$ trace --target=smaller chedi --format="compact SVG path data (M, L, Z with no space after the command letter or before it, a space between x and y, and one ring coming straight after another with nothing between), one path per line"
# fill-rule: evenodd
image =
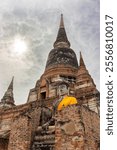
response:
M14 77L13 77L11 82L9 86L8 87L8 88L3 97L1 100L0 105L0 107L11 107L15 106L14 102L13 89L13 83Z
M15 105L15 102L13 94L13 83L14 77L12 80L0 103L0 150L99 150L99 146L100 140L99 135L99 104L100 94L91 76L88 71L80 51L80 60L78 62L77 57L73 49L71 49L71 45L67 37L67 36L64 24L63 15L61 15L59 28L58 32L57 37L53 45L53 49L49 53L44 73L41 76L37 81L34 88L30 89L27 101L25 104L19 105Z

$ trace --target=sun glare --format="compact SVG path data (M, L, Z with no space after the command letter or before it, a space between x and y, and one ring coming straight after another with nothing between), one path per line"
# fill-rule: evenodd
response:
M25 41L19 38L18 38L14 40L13 45L13 51L18 55L20 55L24 53L27 49L27 45Z

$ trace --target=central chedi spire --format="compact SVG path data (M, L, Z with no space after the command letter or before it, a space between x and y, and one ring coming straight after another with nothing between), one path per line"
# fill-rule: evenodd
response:
M70 42L68 40L64 25L63 14L61 14L60 23L58 32L56 40L54 43L54 49L53 49L50 51L46 65L46 70L50 69L51 68L59 67L64 65L64 67L67 67L78 68L78 63L77 58L75 53L70 47Z
M68 47L69 49L70 45L70 42L68 40L65 29L64 25L63 14L61 14L60 26L59 27L58 34L56 40L54 44L54 48L61 47Z

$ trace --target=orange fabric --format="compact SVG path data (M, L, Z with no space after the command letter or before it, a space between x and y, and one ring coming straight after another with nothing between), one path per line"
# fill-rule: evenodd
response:
M58 110L63 110L61 109L70 105L77 104L78 103L75 97L71 97L67 96L63 98L61 102L60 102L58 106Z

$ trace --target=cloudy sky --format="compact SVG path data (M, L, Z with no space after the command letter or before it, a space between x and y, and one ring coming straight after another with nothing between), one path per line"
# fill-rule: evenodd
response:
M71 48L74 50L79 60L79 51L82 51L86 66L94 80L99 90L99 78L100 72L99 66L100 60L99 56L100 50L99 35L100 37L99 28L100 21L99 10L99 0L19 0L0 0L0 99L1 99L9 84L11 80L12 76L15 76L14 85L14 95L16 104L21 104L26 102L28 97L29 89L33 88L36 82L44 71L45 66L48 54L52 48L57 35L60 18L60 14L63 13L65 26L68 38L71 44Z

